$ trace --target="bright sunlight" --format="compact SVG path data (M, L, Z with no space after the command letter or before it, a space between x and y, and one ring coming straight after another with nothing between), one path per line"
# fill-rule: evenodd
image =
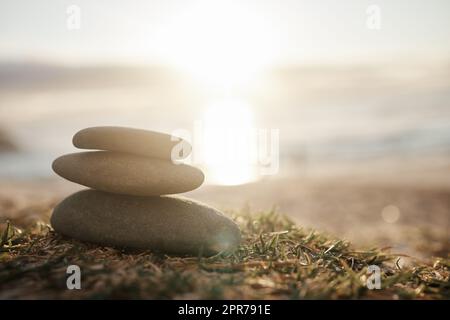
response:
M203 150L204 160L208 174L209 182L224 185L233 185L245 183L254 180L256 176L253 158L255 154L256 142L252 134L254 129L252 112L249 106L241 100L226 100L211 104L206 111L204 118L204 133Z
M250 11L243 6L228 2L220 2L202 1L192 8L178 15L161 29L160 38L164 40L165 56L170 62L191 75L206 88L212 88L227 89L244 86L253 80L264 67L271 63L274 56L275 45L270 40L273 34L273 28L269 29L264 17Z

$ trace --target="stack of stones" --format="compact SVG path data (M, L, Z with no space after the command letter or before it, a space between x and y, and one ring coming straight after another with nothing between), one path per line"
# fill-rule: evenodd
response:
M56 232L80 240L110 246L148 249L159 252L195 255L210 255L233 249L240 243L240 231L236 224L217 210L193 200L167 195L187 192L198 187L204 182L204 176L201 170L185 164L174 163L172 154L176 149L178 158L186 157L190 153L191 145L184 140L162 133L122 127L93 127L79 131L73 138L74 146L83 149L97 150L64 155L53 161L53 170L62 177L73 182L92 188L74 193L57 205L51 218L51 224Z

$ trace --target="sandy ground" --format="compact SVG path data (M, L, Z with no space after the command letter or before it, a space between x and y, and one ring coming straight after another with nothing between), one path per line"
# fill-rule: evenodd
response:
M337 164L333 167L320 165L302 165L303 169L293 173L271 177L256 183L232 187L206 186L190 193L189 196L208 202L225 210L232 208L250 208L250 210L269 210L273 208L289 216L301 225L330 233L332 235L352 241L359 246L392 247L393 251L409 254L415 257L446 256L450 253L450 163L447 156L430 155L421 157L408 157L382 158L376 161L355 163L349 165Z
M192 197L210 203L223 209L232 208L248 208L252 210L269 210L273 208L288 215L301 225L330 233L336 236L346 238L360 245L392 246L395 252L404 252L418 256L437 255L446 256L449 251L450 209L450 190L393 186L386 186L352 183L345 184L340 181L305 181L298 179L276 181L267 181L249 185L229 188L221 187L208 187L192 193ZM241 200L244 194L246 201Z
M217 207L225 211L246 210L256 211L274 209L288 215L301 225L329 233L352 241L359 246L391 246L395 252L407 253L418 257L447 256L450 251L450 186L447 179L449 171L440 169L436 172L425 172L428 180L417 175L403 175L406 179L392 179L391 174L377 175L362 175L324 177L299 175L286 178L267 179L254 183L237 186L218 186L206 185L185 195ZM10 219L19 224L25 224L37 220L48 222L52 207L64 197L81 187L57 177L36 181L0 181L0 222ZM433 175L440 178L430 179Z

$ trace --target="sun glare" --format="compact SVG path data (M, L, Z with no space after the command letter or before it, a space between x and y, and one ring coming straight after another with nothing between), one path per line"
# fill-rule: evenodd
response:
M159 33L163 55L168 62L189 75L207 92L219 93L220 97L234 97L234 89L245 89L254 85L258 75L273 62L276 48L273 38L274 28L268 24L263 15L248 8L242 2L224 1L198 1L196 5L173 16L171 20L164 24ZM252 111L248 104L238 99L222 99L210 104L206 109L203 119L204 131L203 151L206 175L210 183L226 185L242 184L254 180L256 176L252 158L256 153L255 149L257 144L251 133L254 128Z
M160 38L164 40L164 57L182 70L186 71L205 86L225 89L244 86L252 80L270 62L273 55L274 45L270 46L271 30L264 21L264 17L260 17L254 12L249 11L242 5L238 5L230 2L203 1L193 8L178 15L162 29Z
M214 184L229 185L234 185L249 182L256 178L254 165L252 166L253 155L255 154L256 143L252 135L254 127L253 122L253 115L248 105L240 100L228 100L211 104L206 111L204 118L204 130L203 155L207 173L210 182Z

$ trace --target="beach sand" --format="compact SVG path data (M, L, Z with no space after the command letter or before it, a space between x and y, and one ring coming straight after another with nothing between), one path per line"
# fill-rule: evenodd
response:
M206 185L185 195L215 206L227 212L244 210L253 212L273 209L287 215L300 225L352 241L358 247L365 246L392 247L394 252L405 253L421 258L428 258L434 256L447 256L450 251L450 185L448 185L448 169L441 167L432 172L426 170L418 171L414 174L403 174L404 179L395 178L388 171L383 174L372 171L370 177L366 174L322 176L293 175L287 178L268 178L258 182L236 186L220 186ZM4 180L0 184L0 223L9 220L19 227L24 227L36 221L48 223L52 208L66 196L82 187L54 176L54 178L35 180Z

